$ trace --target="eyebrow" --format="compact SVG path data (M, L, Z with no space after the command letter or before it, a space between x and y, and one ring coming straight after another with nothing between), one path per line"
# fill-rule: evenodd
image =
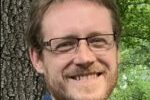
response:
M89 37L98 36L102 34L101 32L96 31L94 32L89 33L87 37Z
M87 34L88 35L84 37L91 37L101 35L103 33L96 31L92 32L91 32ZM76 34L78 33L72 33L72 34L62 37L65 38L78 38L80 37ZM82 33L80 34L84 34L86 33Z
M62 37L63 38L78 38L77 34L76 36L75 34L76 33L72 34Z
M105 34L101 32L96 31L94 32L88 33L90 34L86 37L91 37L103 35L107 35L114 34L113 32L109 33L106 34L105 32Z
M86 38L91 37L102 35L103 33L96 31L92 32L91 32L87 34L88 35L84 37L88 37ZM58 37L61 38L79 38L78 34L76 33L72 33L69 35L64 36L62 37ZM84 34L83 32L82 34ZM111 34L113 34L112 32ZM109 32L109 34L110 34L110 33Z

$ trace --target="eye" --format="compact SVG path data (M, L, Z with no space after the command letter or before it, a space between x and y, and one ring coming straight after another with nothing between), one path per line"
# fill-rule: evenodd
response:
M73 39L65 40L65 39L58 42L60 43L55 44L55 47L53 47L54 51L65 52L66 52L75 48L76 44L76 40Z
M88 41L90 46L94 48L104 48L108 43L107 39L103 37L99 36L90 38L89 39Z
M90 41L90 43L107 43L107 41L103 38L92 38Z
M91 44L107 44L107 40L105 38L101 37L93 37L95 38L91 38L87 41Z

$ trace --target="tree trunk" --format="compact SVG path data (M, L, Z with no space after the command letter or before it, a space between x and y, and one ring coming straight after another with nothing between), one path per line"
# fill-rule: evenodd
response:
M24 35L27 24L26 23L30 6L31 0L1 0L1 42L0 49L1 59L0 57L1 65L0 69L1 75L1 89L0 94L1 92L1 100L40 100L41 96L42 86L42 78L36 73L35 72L28 58L27 49L27 47L25 43Z

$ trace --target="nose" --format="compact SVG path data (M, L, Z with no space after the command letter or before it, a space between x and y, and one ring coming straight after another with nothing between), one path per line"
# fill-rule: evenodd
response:
M90 67L96 60L96 56L94 52L89 48L87 42L85 41L80 41L80 43L78 49L76 53L76 55L74 59L74 64L79 67L86 68Z

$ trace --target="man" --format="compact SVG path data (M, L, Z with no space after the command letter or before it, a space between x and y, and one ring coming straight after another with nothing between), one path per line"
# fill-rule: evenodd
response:
M29 25L27 37L28 41L30 58L34 67L38 73L43 74L50 94L51 94L52 100L106 100L110 95L115 86L117 81L118 57L118 41L120 33L120 28L118 15L116 6L113 0L35 0L33 3L33 7L31 13L31 19Z

